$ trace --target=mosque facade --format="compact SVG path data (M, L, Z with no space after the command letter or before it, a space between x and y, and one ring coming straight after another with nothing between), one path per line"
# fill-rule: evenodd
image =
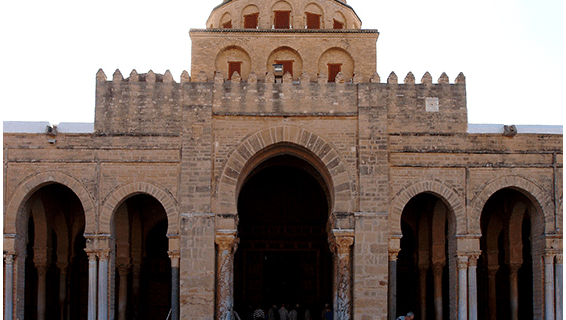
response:
M418 319L562 319L562 285L563 137L561 128L514 126L483 126L468 124L465 75L456 75L452 81L445 73L435 81L427 71L418 82L410 72L401 81L394 72L382 78L376 72L378 30L361 29L361 20L345 0L226 0L213 9L204 29L190 29L192 44L191 70L175 81L171 73L131 73L126 77L117 69L110 78L101 69L96 75L95 122L91 128L70 124L39 124L37 130L4 124L4 319L119 319L231 319L237 312L242 319L254 308L287 305L300 311L299 320L310 309L311 319L320 319L324 305L329 305L336 320L394 319L412 310Z

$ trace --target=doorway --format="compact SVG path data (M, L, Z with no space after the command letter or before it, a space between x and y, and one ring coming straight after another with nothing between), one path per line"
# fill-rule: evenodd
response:
M332 255L329 248L326 226L329 213L329 201L322 177L314 167L306 161L292 155L280 155L271 158L258 165L248 176L244 182L238 198L239 230L240 243L235 258L234 296L236 309L242 314L247 314L247 308L261 306L265 311L274 304L280 307L282 303L294 306L298 303L311 310L312 315L320 314L324 303L332 303Z

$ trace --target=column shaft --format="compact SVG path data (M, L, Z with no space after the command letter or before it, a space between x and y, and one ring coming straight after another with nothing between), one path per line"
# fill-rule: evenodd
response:
M59 295L60 315L60 319L63 320L65 316L67 292L66 283L67 285L67 265L66 263L58 264L58 267L60 271L59 284Z
M426 302L426 280L428 269L428 265L422 265L420 266L419 267L419 295L420 313L420 317L418 318L425 319L426 319L427 312L426 307L427 303Z
M349 320L351 317L351 305L352 301L351 292L351 261L350 259L351 247L354 243L353 230L333 230L333 234L335 238L336 252L338 260L337 262L338 266L337 285L337 304L335 307L335 313L337 316L337 320Z
M118 302L118 320L126 320L127 302L127 279L129 272L129 265L120 265L118 268L119 275Z
M15 255L11 254L4 254L5 268L5 286L4 290L5 294L4 299L4 319L9 320L13 319L13 290L14 292L13 283L13 279L14 275L13 266Z
M556 254L555 277L555 287L556 287L555 291L556 311L555 310L556 316L556 320L562 320L563 318L563 261L562 263L563 257L562 253Z
M544 256L545 270L545 320L555 320L554 313L554 268L554 254L550 253L546 253Z
M45 320L46 312L46 279L47 265L37 265L36 267L38 275L37 294L37 320Z
M467 307L468 303L467 294L468 287L467 282L467 276L468 256L458 256L458 262L457 260L458 270L458 320L467 320L468 312Z
M469 257L468 274L468 320L478 320L477 307L477 261L479 254L477 255L472 255Z
M107 320L108 316L108 272L109 256L109 252L101 252L99 256L98 293L98 320Z
M389 252L389 275L388 290L388 308L389 320L395 320L397 312L396 310L397 282L397 262L398 252Z
M435 317L436 320L443 320L443 303L442 298L443 300L442 291L442 277L444 265L439 263L433 265L434 295Z
M488 268L488 308L489 320L497 320L497 299L496 280L496 276L499 266L497 265L489 265Z
M227 319L233 308L233 258L238 240L236 236L236 232L235 230L228 233L217 233L215 241L218 246L217 271L217 319L222 320Z
M510 298L511 316L511 320L518 320L519 316L518 311L519 305L519 301L518 297L519 293L518 288L518 278L517 274L520 266L519 264L512 264L509 266L510 270L510 278L509 276L510 284Z
M172 275L171 284L171 315L170 320L179 320L180 316L179 312L180 306L179 294L180 272L180 253L177 251L173 252L169 252L169 256L171 260Z
M88 320L96 320L97 308L97 299L98 281L97 277L98 273L97 262L97 254L94 252L87 252L89 259L89 277L88 300Z

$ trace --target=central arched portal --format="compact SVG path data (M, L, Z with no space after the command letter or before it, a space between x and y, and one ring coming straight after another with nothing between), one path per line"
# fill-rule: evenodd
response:
M293 307L298 303L316 313L327 303L332 303L332 269L333 261L328 242L327 225L331 204L328 186L320 172L308 162L294 155L280 154L263 161L252 169L243 182L238 199L238 208L239 222L238 232L240 243L235 255L234 300L236 308L245 314L250 306L261 306L266 310L275 303L279 308L283 303Z

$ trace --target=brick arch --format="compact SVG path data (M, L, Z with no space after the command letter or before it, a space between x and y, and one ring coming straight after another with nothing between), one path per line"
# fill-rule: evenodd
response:
M151 183L145 182L132 182L118 187L111 191L107 197L103 200L101 208L101 213L99 221L99 233L104 234L111 234L111 223L115 212L119 205L123 203L123 201L132 196L138 194L146 194L152 196L160 202L166 212L168 223L167 235L174 235L179 233L179 227L178 223L179 211L177 201L171 193Z
M22 211L24 203L29 199L34 192L44 186L57 183L65 186L72 190L79 199L83 208L85 216L85 233L95 232L96 224L96 212L93 198L84 185L77 179L67 173L59 171L45 171L29 176L21 182L19 184L14 191L11 196L6 207L4 223L4 234L14 234L18 232L26 232L18 229L23 225L25 218Z
M466 234L465 211L465 207L460 195L456 193L453 189L437 181L428 180L414 183L400 191L394 198L391 205L391 210L389 215L391 235L401 236L401 216L405 207L410 200L415 196L422 193L431 193L441 198L452 213L454 217L455 231L457 235L462 234Z
M555 227L554 220L553 201L550 192L545 191L541 186L526 178L518 175L511 175L509 176L502 176L488 181L481 190L470 202L469 223L470 233L481 234L480 220L482 211L486 203L493 194L498 191L505 188L510 188L520 192L529 198L538 209L544 220L544 232L553 232Z
M222 170L215 192L215 212L222 214L232 214L237 213L238 182L251 158L259 152L271 146L282 143L292 147L294 145L302 147L311 152L320 162L328 173L332 188L332 198L334 202L330 212L350 212L354 211L353 194L354 182L341 155L333 144L320 136L304 128L286 125L281 125L264 129L250 135L232 150Z

